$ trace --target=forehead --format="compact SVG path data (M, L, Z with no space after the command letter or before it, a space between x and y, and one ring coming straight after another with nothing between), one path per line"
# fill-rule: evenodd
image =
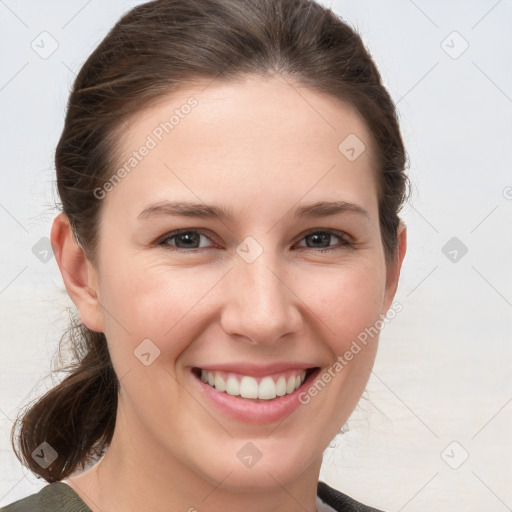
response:
M164 200L180 198L207 200L217 198L229 202L235 212L238 206L248 206L247 200L258 198L259 204L298 201L306 195L308 200L342 199L370 203L376 196L375 170L372 141L363 119L352 106L281 77L266 78L254 76L232 82L202 81L164 96L150 106L131 116L118 140L120 155L117 168L125 167L122 181L106 199L111 200L122 195L141 206L148 200ZM371 210L370 204L362 205Z

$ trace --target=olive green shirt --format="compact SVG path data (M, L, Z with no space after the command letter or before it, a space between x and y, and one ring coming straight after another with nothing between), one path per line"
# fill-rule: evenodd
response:
M0 509L0 512L92 512L90 508L86 505L70 486L61 482L57 482L44 487L38 492L8 505ZM330 487L320 480L317 489L317 496L325 503L338 512L383 512L375 508L369 507Z
M44 487L38 492L4 507L0 509L0 512L93 512L82 500L70 486L61 482L57 482Z

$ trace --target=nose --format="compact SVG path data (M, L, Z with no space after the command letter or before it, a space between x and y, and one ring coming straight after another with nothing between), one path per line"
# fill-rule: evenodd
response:
M293 283L290 283L290 275L286 272L285 263L272 256L269 251L264 251L255 261L249 262L237 255L234 262L234 267L228 275L224 291L225 295L221 320L221 324L224 331L231 336L252 344L269 345L282 341L285 337L298 333L302 330L302 319L299 305L301 301L293 291Z

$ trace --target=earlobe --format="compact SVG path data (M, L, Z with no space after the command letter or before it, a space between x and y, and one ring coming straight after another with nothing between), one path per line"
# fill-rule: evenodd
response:
M103 332L104 328L102 312L98 298L98 283L96 271L94 267L87 258L83 250L78 244L73 234L68 216L61 212L54 220L51 231L51 242L53 251L68 293L78 310L81 319L85 326L94 331Z
M385 298L384 302L385 310L383 314L387 312L390 307L396 293L402 265L405 255L407 247L407 230L405 225L401 220L397 232L397 245L394 262L390 263L387 269L386 282Z

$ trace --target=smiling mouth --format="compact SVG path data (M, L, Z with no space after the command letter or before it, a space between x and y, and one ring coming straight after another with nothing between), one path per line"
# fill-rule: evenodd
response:
M212 387L218 391L232 396L236 396L253 401L265 401L272 400L279 397L291 394L298 390L306 381L310 379L312 374L317 372L320 368L314 367L307 369L296 369L278 373L270 376L256 377L229 372L217 371L209 371L196 367L192 369L193 375L204 383Z

